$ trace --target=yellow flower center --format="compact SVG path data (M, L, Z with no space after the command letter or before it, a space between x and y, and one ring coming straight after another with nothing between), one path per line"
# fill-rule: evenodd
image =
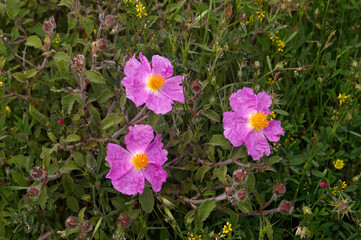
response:
M148 166L149 157L148 159L147 154L148 153L138 153L132 158L132 162L137 170L142 169L146 169L144 168Z
M263 128L268 127L269 123L269 120L268 122L267 117L263 111L261 111L257 113L251 115L250 120L250 124L254 129L256 131L262 130Z
M148 82L147 87L152 90L156 92L157 91L163 87L165 81L164 77L160 74L153 74L148 78Z

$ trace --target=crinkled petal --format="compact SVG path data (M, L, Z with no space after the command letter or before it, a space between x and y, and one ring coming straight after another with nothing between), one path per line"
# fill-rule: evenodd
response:
M143 171L144 177L151 183L152 187L155 192L159 192L161 190L162 184L162 183L166 181L167 176L167 172L160 166L155 164L149 164Z
M105 160L109 162L110 166L110 170L106 177L110 179L115 180L125 175L133 166L131 162L132 156L130 153L120 146L116 144L109 143L107 146L107 154L105 158Z
M245 141L245 144L247 148L248 154L252 156L253 160L258 160L262 158L264 154L269 155L270 153L270 147L268 142L262 131L252 131L248 136Z
M126 96L135 103L136 106L140 106L146 102L148 98L150 93L148 91L144 90L146 87L146 83L144 79L144 78L135 76L137 77L130 76L132 77L127 77L123 78L122 83L124 86L126 90Z
M267 116L270 112L269 107L270 107L272 103L272 100L271 96L270 96L264 92L261 92L257 94L257 112L263 111Z
M120 178L116 180L112 180L113 187L120 192L127 195L133 195L137 193L138 193L142 194L144 189L145 184L145 180L143 175L141 171L137 170L133 167L127 174Z
M141 64L134 56L129 60L128 60L124 69L124 74L127 76L132 76L137 75L138 71L138 69L141 65Z
M154 55L152 58L152 73L155 74L161 74L164 78L168 78L173 75L173 67L171 63L167 58L159 56L160 55Z
M277 135L284 135L284 132L282 127L281 126L281 121L279 121L273 120L275 121L270 121L268 127L264 128L263 131L266 136L270 142L275 142L279 141L280 137Z
M185 101L183 90L183 87L179 84L183 84L182 83L183 76L175 76L165 80L165 83L163 87L160 91L165 95L169 97L172 100L181 102L183 105Z
M233 146L237 147L243 144L248 135L252 132L253 128L248 125L247 119L243 118L239 113L233 112L225 112L223 116L224 136L231 142Z
M142 70L146 72L151 73L151 67L149 62L147 58L140 52L139 54L139 58L141 61L141 66Z
M165 96L162 92L158 91L158 92L151 94L149 96L146 102L147 107L152 110L157 114L165 114L172 110L172 102L173 102L169 97Z
M151 143L146 151L149 159L149 163L155 164L158 165L163 165L167 160L167 154L168 154L167 150L163 149L163 144L161 141L161 135L159 134L157 134L153 142Z
M154 137L154 133L152 127L149 125L136 125L133 127L129 127L129 133L125 135L125 142L126 146L130 153L134 155L137 153L144 153L153 139Z
M254 91L250 88L244 87L231 95L230 100L230 105L233 111L239 113L242 117L247 118L253 113L257 112L257 96L252 92Z

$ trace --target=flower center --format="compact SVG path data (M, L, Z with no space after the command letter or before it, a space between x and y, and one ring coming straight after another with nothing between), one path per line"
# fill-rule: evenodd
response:
M148 166L149 157L148 159L147 154L148 153L138 153L132 158L132 162L137 170L142 169L146 169L144 168Z
M256 131L262 130L263 128L268 127L269 123L269 120L268 122L267 117L263 111L261 111L257 113L251 115L250 120L250 124L254 129Z
M160 74L153 74L149 77L148 78L148 82L147 87L152 90L156 92L157 91L163 87L165 81L164 77Z

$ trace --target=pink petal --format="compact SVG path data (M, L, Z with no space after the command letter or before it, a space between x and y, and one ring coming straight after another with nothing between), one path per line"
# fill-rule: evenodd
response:
M245 118L249 118L249 116L257 111L257 98L252 89L250 88L244 87L231 95L230 100L230 104L233 111L238 112L241 116Z
M257 94L257 112L263 111L267 116L270 113L269 108L271 106L272 102L272 100L270 96L264 92L261 92Z
M172 110L172 102L173 102L170 98L166 96L160 91L157 92L149 95L149 97L146 102L147 107L152 110L157 114L165 114Z
M141 65L141 64L134 56L129 60L128 60L124 69L124 72L126 76L133 76L137 74L138 73L138 69Z
M225 112L223 116L224 136L231 142L233 146L237 147L243 144L248 135L252 132L253 128L248 125L247 119L244 119L239 113L233 112Z
M133 77L132 75L131 77L127 77L123 78L122 83L124 86L126 90L126 96L135 103L136 106L140 106L146 102L149 96L149 92L144 90L146 87L146 83L144 77L143 78L139 78L138 76Z
M183 105L185 101L183 90L183 87L179 84L183 84L182 83L183 76L174 76L174 77L166 79L163 87L160 91L165 95L169 97L172 100L181 102Z
M155 74L161 74L164 78L168 78L173 75L173 67L171 63L167 58L159 56L160 55L154 55L152 58L152 73Z
M270 121L268 127L264 128L263 131L266 136L270 142L275 142L279 141L280 137L276 135L284 135L284 132L282 127L281 126L281 121L276 121Z
M120 192L127 195L133 195L137 193L138 193L142 194L144 189L145 183L144 177L141 171L134 168L132 168L127 174L122 177L118 179L114 180L111 181L114 188Z
M149 164L143 171L144 177L151 183L152 187L155 192L159 192L161 189L162 183L166 181L167 176L167 172L160 166L155 164Z
M151 72L151 68L150 64L148 60L145 56L144 57L140 51L139 56L139 57L141 61L141 66L142 70L149 73Z
M270 153L270 147L266 138L262 132L263 131L252 131L248 136L245 141L245 144L247 148L248 154L252 156L253 160L258 160L262 158L265 153L268 157Z
M163 165L167 160L167 154L168 154L167 150L163 149L163 144L161 141L161 135L159 134L157 134L153 142L151 143L146 151L149 159L149 163L155 164L158 165Z
M154 135L152 127L149 125L136 125L133 127L129 126L129 133L125 135L125 142L126 146L130 153L134 155L137 153L144 153L153 139Z
M109 143L107 146L107 154L105 158L105 160L109 162L110 166L110 170L106 177L110 179L115 180L125 175L133 166L132 162L131 164L132 155L127 151L120 146L116 144Z

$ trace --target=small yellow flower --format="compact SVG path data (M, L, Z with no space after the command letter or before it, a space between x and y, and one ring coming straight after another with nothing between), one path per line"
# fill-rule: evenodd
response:
M276 115L274 111L272 111L267 117L269 122L270 121L271 121L275 119L276 117Z
M342 184L341 189L340 189L339 189L337 185L334 187L333 186L332 193L335 197L336 196L340 194L340 190L342 191L343 193L343 191L347 186L346 182L344 181L339 180Z
M8 106L6 106L6 110L9 115L11 112L11 108Z
M334 161L333 164L335 168L340 170L341 169L344 167L344 161L340 159L338 159Z
M4 82L0 81L0 87L3 87L4 86Z
M342 94L340 92L338 96L339 102L340 106L341 105L346 102L346 99L350 96L345 95L347 94Z
M265 16L265 11L258 11L256 12L258 16L258 18L260 21L261 22L262 22Z
M222 233L224 234L228 234L228 233L232 232L231 224L228 222L227 221L226 225L224 225Z

